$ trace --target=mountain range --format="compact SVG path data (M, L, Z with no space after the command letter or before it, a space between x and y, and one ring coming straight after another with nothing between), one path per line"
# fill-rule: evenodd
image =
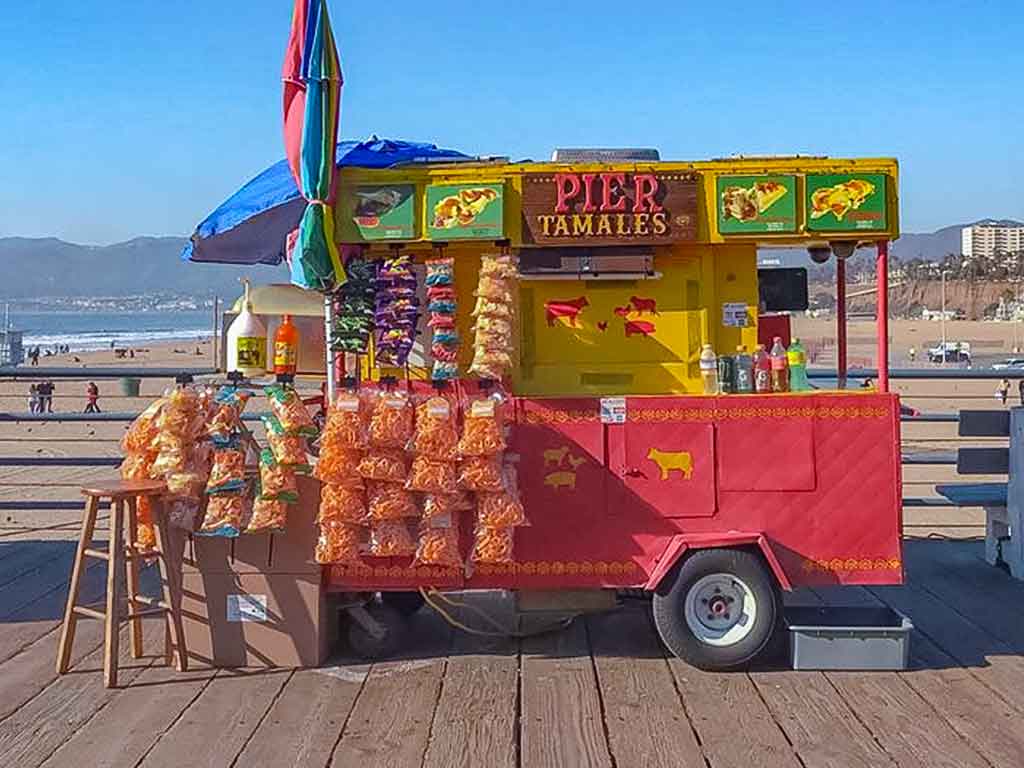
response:
M0 300L79 297L111 297L168 294L201 298L236 295L239 291L238 278L249 275L257 282L288 282L285 267L245 267L187 263L179 259L187 240L180 237L139 237L126 242L104 246L88 246L69 243L55 238L31 238L9 237L0 239L0 273L6 278L0 281ZM905 233L891 246L891 254L902 260L917 258L936 261L951 253L960 253L960 225L946 227L930 233ZM805 265L809 263L804 248L767 249L762 256L779 259L785 265Z

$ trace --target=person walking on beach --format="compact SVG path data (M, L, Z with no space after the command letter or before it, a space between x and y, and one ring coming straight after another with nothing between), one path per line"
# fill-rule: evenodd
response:
M55 387L52 381L45 380L38 385L39 401L39 413L53 413L52 400Z
M98 402L99 390L97 385L93 382L89 382L86 389L87 402L84 413L99 413L101 412L98 406Z
M37 413L39 410L39 400L38 385L35 383L31 383L29 391L29 407L30 413Z
M1004 378L1001 381L997 389L996 395L1000 399L1002 404L1006 406L1010 385L1008 379Z

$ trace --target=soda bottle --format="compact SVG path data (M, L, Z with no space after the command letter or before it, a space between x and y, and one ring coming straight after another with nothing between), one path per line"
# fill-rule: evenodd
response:
M289 374L294 375L297 369L297 360L299 337L299 333L292 321L291 315L284 314L280 325L276 331L274 342L274 374Z
M704 394L715 395L719 394L719 385L717 359L712 347L710 344L703 344L699 362Z
M773 346L770 354L771 376L771 384L773 392L789 392L789 380L788 361L785 348L782 344L781 337L776 336L773 340Z
M736 392L741 393L751 393L755 392L753 361L752 357L746 353L746 349L743 345L736 348L735 363L735 370Z
M735 358L727 355L723 355L718 358L718 374L720 391L724 394L736 392L736 375Z
M806 391L811 389L807 376L806 365L806 354L804 349L800 343L798 338L793 338L791 343L787 351L787 355L789 370L789 385L791 391Z
M753 359L755 392L759 393L770 393L772 390L771 362L764 345L759 344L756 348L755 354Z

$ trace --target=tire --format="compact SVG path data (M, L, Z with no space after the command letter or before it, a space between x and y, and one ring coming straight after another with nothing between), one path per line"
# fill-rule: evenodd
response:
M416 591L407 591L405 592L381 592L381 599L384 604L392 607L399 611L404 617L410 617L421 609L425 604L425 600L420 592Z
M370 617L380 625L384 633L382 637L376 637L365 629L360 623L350 616L347 619L346 635L350 649L358 656L367 660L374 660L392 656L399 648L406 630L406 619L397 609L385 604L371 601L364 607Z
M773 576L759 557L745 550L731 549L709 549L696 552L677 565L655 593L652 603L653 617L661 639L671 652L697 668L710 671L744 669L769 648L774 634L782 621L781 597Z

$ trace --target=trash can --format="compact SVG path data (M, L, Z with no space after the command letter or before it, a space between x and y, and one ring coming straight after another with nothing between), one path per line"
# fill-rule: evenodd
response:
M124 396L133 397L139 396L140 391L141 379L137 378L125 377L120 379L120 386L121 392Z

